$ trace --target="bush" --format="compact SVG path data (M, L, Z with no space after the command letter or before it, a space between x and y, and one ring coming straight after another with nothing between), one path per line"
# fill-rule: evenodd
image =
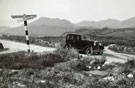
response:
M0 68L11 68L15 69L30 68L43 68L47 67L54 66L55 63L63 62L64 61L68 61L72 59L78 58L78 52L74 49L67 50L62 48L59 48L55 53L51 53L40 55L39 55L35 53L31 53L29 54L25 52L21 52L15 53L10 54L0 55Z
M46 54L44 58L44 55L42 59L43 59L43 60L41 64L46 67L47 66L54 66L55 63L63 62L64 61L59 55L55 54L47 54L47 56Z
M73 48L69 50L61 48L58 48L56 52L56 54L60 55L61 57L64 61L68 61L72 59L78 58L79 56L78 52L74 49Z
M65 72L73 70L72 69L70 66L70 62L68 61L66 62L55 64L54 68L59 70L60 71L64 71Z
M0 70L0 78L3 77L5 77L5 79L0 79L0 87L6 88L6 84L11 85L16 85L12 83L15 82L21 82L25 85L30 88L34 87L39 88L70 88L68 87L75 88L134 88L135 86L135 82L134 78L132 79L126 77L126 75L119 73L119 70L117 71L116 71L113 69L111 69L111 74L116 74L115 75L112 75L114 78L114 80L103 79L107 76L108 77L111 75L108 74L105 76L99 76L97 75L89 76L89 74L84 72L87 72L83 70L81 71L77 71L76 69L78 64L82 63L82 66L86 66L86 64L88 65L93 60L95 60L95 58L84 58L83 60L75 59L73 59L69 61L64 62L56 63L54 67L48 67L44 69L29 69L15 70L18 72L12 72L11 74L11 70L6 72L1 72ZM119 67L118 69L123 69L126 64L124 64L114 63L110 65L110 67L114 68ZM53 55L49 54L51 55L46 54L49 56L41 56L44 57L53 57ZM45 80L45 83L41 83L41 80ZM118 73L119 74L117 74L114 73ZM32 58L35 59L37 58ZM29 55L28 57L30 57ZM109 69L109 65L108 68Z
M99 70L102 70L102 65L106 62L106 58L104 57L100 58L96 58L95 56L95 58L89 57L82 57L84 58L80 57L79 56L78 60L74 61L73 66L75 70L83 71L87 71L95 69L97 69L100 65L101 69ZM71 66L72 66L72 65L71 64ZM90 68L89 69L89 67L90 67Z
M33 54L28 55L27 53L23 52L18 52L20 53L16 53L10 54L0 55L0 68L11 68L15 69L30 68L43 68L52 66L56 63L63 62L63 60L59 55L52 53L44 55L38 55L33 53Z
M121 45L112 45L114 46L110 46L109 49L114 50L114 51L122 53L135 54L135 47L127 46L123 45L119 46Z
M125 64L127 66L129 66L129 68L135 68L135 58L131 58L133 59L127 61Z

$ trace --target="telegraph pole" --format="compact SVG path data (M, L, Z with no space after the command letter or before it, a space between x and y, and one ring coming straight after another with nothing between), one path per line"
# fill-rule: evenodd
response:
M26 43L28 47L28 52L30 52L30 46L28 33L27 24L27 20L29 20L34 18L38 15L28 15L25 14L21 15L12 15L11 17L14 19L20 19L24 22L24 26L26 39Z

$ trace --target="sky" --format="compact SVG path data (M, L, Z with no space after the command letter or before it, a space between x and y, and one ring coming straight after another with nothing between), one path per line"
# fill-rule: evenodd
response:
M0 26L9 26L14 27L21 24L22 23L17 23L16 19L12 19L11 16L12 15L32 14L37 14L37 18L36 16L35 20L41 17L58 18L62 19L66 19L72 22L73 23L77 23L77 22L85 20L90 21L97 21L101 20L110 19L124 20L135 16L135 0L0 0ZM34 19L33 20L30 21L33 21Z

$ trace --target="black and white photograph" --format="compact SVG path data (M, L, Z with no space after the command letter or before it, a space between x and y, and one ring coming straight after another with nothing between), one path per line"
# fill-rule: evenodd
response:
M0 0L0 88L135 88L135 0Z

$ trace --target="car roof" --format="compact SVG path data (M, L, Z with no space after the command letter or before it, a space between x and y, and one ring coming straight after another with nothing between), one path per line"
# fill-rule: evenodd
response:
M67 34L67 36L70 35L76 35L83 36L81 34L73 33L69 34Z

